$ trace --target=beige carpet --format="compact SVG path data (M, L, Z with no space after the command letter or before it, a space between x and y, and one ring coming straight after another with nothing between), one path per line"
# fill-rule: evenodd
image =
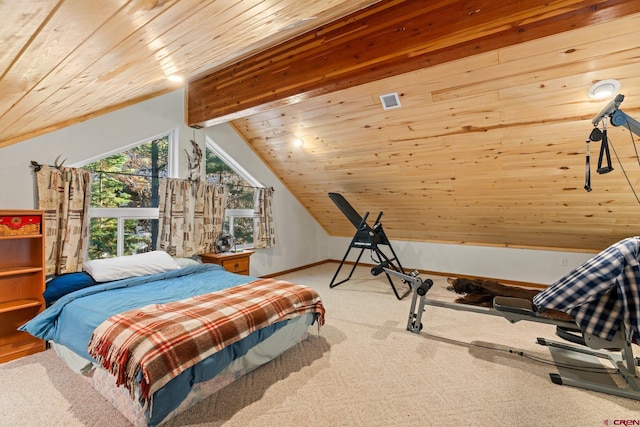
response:
M320 292L327 310L327 322L321 331L272 362L243 378L166 424L172 426L454 426L511 426L599 426L619 420L632 420L640 424L640 402L551 383L547 374L557 371L556 367L508 352L514 349L532 357L550 360L549 350L534 343L538 335L554 339L552 326L523 322L513 325L499 317L428 306L423 317L424 329L420 335L405 331L411 298L397 301L384 277L372 277L367 267L359 267L351 281L330 290L328 284L337 264L329 263L281 277L291 281L312 286ZM51 350L0 365L0 426L126 426L126 420L84 382L59 361ZM445 288L445 278L435 278L436 285L429 295L434 298L452 298Z

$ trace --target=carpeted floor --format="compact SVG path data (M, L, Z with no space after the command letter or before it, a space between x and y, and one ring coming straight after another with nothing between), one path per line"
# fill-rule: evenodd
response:
M598 426L629 420L640 423L640 402L632 400L551 383L548 374L558 369L537 359L553 361L547 349L536 344L536 336L555 339L553 326L524 322L513 325L500 317L428 306L423 317L424 329L420 335L405 331L411 299L397 301L384 277L372 277L367 267L359 267L350 281L332 289L327 286L338 264L329 263L280 277L294 282L314 286L324 299L327 322L318 335L314 326L310 338L275 360L227 387L169 422L169 426L434 426L510 426ZM80 378L73 374L51 350L0 365L0 426L127 426L127 421ZM431 298L454 299L445 289L445 278L433 278L436 284L429 294Z

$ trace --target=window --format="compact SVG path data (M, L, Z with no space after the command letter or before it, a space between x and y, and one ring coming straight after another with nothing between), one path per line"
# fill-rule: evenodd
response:
M206 175L208 182L225 184L229 191L225 213L224 232L232 235L237 249L252 248L257 219L254 214L254 187L263 186L250 176L209 139L206 150Z
M174 136L171 132L108 154L82 167L93 172L92 191L92 205L90 209L90 229L88 259L96 259L135 254L154 250L159 226L159 211L158 178L177 176L177 143L173 144ZM224 230L233 236L236 248L240 249L252 247L257 218L254 218L254 188L262 186L208 138L206 153L206 175L209 182L225 184L229 188Z
M173 176L172 157L172 134L168 134L128 148L124 151L113 154L83 166L93 172L92 197L88 259L96 259L135 254L155 250L155 244L158 231L158 178L162 177Z

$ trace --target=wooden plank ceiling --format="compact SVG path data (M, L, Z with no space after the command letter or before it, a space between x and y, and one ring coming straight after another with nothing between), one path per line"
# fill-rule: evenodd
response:
M354 229L327 197L327 192L342 192L358 211L384 212L383 223L391 239L596 251L623 237L638 234L640 204L634 194L640 170L628 132L618 127L609 131L621 163L608 175L593 174L593 192L583 190L585 140L592 128L590 120L607 102L587 99L587 88L595 81L614 77L622 83L623 111L640 117L639 34L640 2L633 0L574 0L499 2L492 1L348 0L338 1L266 0L114 0L98 3L81 0L0 1L0 42L0 154L3 147L176 89L166 77L177 73L189 80L187 122L198 127L230 120L255 151L331 235L352 236ZM378 96L392 92L399 93L402 108L383 110ZM593 143L591 152L596 158L600 143ZM297 137L305 141L302 147L292 146Z
M252 53L277 44L313 27L329 22L375 2L371 0L114 0L103 1L69 0L0 1L0 144L0 148L176 89L180 86L166 79L172 75L179 75L188 80L216 67L228 64Z
M598 251L623 237L638 234L640 205L614 156L614 172L603 176L594 172L600 143L593 143L593 192L584 191L586 139L592 129L591 120L609 101L589 100L586 91L596 80L618 78L626 97L622 109L630 115L640 112L639 38L640 2L549 2L525 1L495 6L495 2L412 2L386 1L189 83L187 120L194 125L208 125L229 119L259 155L330 234L351 237L355 231L327 196L328 192L341 192L358 211L384 212L383 223L391 239L591 251ZM634 189L640 170L628 130L616 127L609 132ZM401 109L383 110L378 96L396 91L401 98ZM305 142L301 148L292 144L297 138Z

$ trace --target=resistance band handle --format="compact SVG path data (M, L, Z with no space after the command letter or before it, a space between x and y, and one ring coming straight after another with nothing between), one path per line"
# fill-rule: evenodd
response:
M587 146L587 148L585 162L585 183L584 188L587 192L591 192L592 190L591 186L590 167L590 155L589 146L590 140L586 140Z
M607 134L607 129L605 128L602 132L602 140L601 147L599 155L597 172L600 174L605 174L613 171L610 154L608 141ZM603 154L606 155L607 162L607 166L605 167L602 166Z

